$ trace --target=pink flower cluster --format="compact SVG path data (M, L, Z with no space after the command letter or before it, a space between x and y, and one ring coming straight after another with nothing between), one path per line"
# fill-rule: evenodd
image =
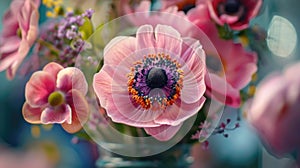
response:
M206 99L210 98L232 107L239 108L242 103L240 91L248 85L252 76L257 70L257 56L255 52L248 50L241 44L232 39L220 39L218 27L229 27L231 31L240 31L249 27L249 22L257 15L263 0L205 0L191 1L177 0L175 1L162 1L160 11L149 14L149 10L153 7L150 1L142 1L133 8L129 5L129 1L119 1L124 13L133 15L128 16L128 21L138 27L135 37L119 36L111 40L104 48L104 64L100 71L94 75L93 87L101 105L112 121L144 129L146 133L161 141L170 140L180 129L184 121L197 114L202 108ZM84 74L78 69L74 67L76 57L84 48L86 36L92 35L93 27L90 22L94 10L89 10L80 15L68 13L66 18L61 19L61 25L51 22L43 32L35 49L37 54L44 54L48 64L40 71L34 72L27 84L25 93L26 101L23 107L23 115L26 121L36 124L61 124L66 131L72 133L79 131L87 120L89 111L88 104L85 98L88 88ZM10 80L14 77L18 68L38 37L39 0L13 0L10 8L6 13L3 20L4 30L1 35L0 52L0 71L7 70L7 75ZM194 3L195 7L189 10L184 6L185 2L189 5ZM197 34L200 30L206 38L198 38ZM191 24L182 24L178 19L181 19ZM86 33L82 30L86 28Z

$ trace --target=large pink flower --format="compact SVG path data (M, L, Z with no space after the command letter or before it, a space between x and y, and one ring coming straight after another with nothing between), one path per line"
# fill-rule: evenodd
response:
M150 25L142 25L137 31L136 37L116 37L104 48L104 65L99 73L94 76L93 86L101 104L106 110L109 117L115 122L144 128L147 133L159 140L164 141L168 140L176 134L184 121L197 113L202 106L205 100L203 96L205 89L204 76L206 72L205 59L205 55L199 42L190 38L182 38L178 32L172 27L164 25L158 25L154 28Z
M62 126L67 132L72 133L79 131L82 127L82 124L85 123L88 117L88 105L84 97L87 92L87 83L83 74L79 69L73 67L65 68L56 63L53 62L46 65L42 71L35 72L30 79L26 85L25 95L26 99L23 108L23 115L26 121L30 123L37 124L50 124L57 123L62 124Z
M256 16L259 11L262 4L262 0L204 0L200 0L201 4L204 1L208 4L210 15L213 20L218 24L223 26L225 24L230 25L228 26L234 30L242 30L248 27L249 25L250 20Z
M278 73L274 73L262 81L258 87L256 93L248 111L248 118L250 122L256 129L264 141L266 146L273 152L278 155L282 155L287 153L291 153L300 152L300 136L299 132L300 124L300 79L297 75L300 71L300 63L296 63L288 68L283 74Z
M3 31L0 38L0 71L7 70L7 78L12 79L15 75L18 68L26 56L37 37L38 31L38 23L39 17L38 8L40 4L40 0L14 0L11 4L9 10L5 14L3 20Z
M241 44L237 44L230 40L224 40L219 37L217 29L213 22L210 21L209 17L209 13L206 5L202 4L191 10L188 14L188 18L201 29L206 34L213 44L214 46L207 44L204 40L202 44L207 56L208 73L206 76L207 94L213 98L220 101L225 103L233 107L239 107L241 102L240 97L240 90L246 86L251 80L252 75L257 71L257 57L256 53L252 52L247 52ZM215 48L220 56L215 55Z

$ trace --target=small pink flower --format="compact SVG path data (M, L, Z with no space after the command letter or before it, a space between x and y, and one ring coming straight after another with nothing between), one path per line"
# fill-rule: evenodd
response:
M65 68L56 63L53 62L46 65L42 71L35 72L30 79L26 85L25 95L26 99L23 108L23 115L26 121L30 123L37 124L51 124L55 123L62 124L62 126L67 132L72 133L79 131L82 127L82 124L85 123L88 117L88 105L84 97L87 92L87 83L83 74L79 69L73 67Z
M108 115L114 122L126 124L131 126L144 128L146 132L161 141L166 141L172 138L180 128L184 121L197 113L202 106L205 100L203 96L205 89L204 76L206 71L205 60L205 55L199 42L190 38L182 38L176 30L169 26L159 24L154 28L150 25L144 25L138 28L136 37L116 37L104 48L104 65L99 73L94 76L93 86L102 106L106 109Z
M289 153L300 152L300 136L299 132L300 124L300 79L297 75L300 71L300 63L296 63L285 70L283 74L278 73L274 73L262 81L258 87L255 95L252 102L250 103L248 111L248 118L250 122L256 129L258 133L264 141L266 146L270 151L279 156ZM300 159L298 162L300 163Z
M207 56L208 75L207 73L206 77L206 81L207 89L206 94L211 97L222 102L233 107L240 107L240 90L246 86L251 80L252 75L257 71L257 57L256 53L252 52L247 52L241 44L237 44L230 40L226 40L220 39L217 29L213 22L210 21L209 16L208 10L206 5L202 4L191 10L188 14L188 18L202 30L206 34L213 44L214 47L204 40L202 44ZM215 49L219 55L215 55Z
M0 71L7 70L7 78L10 79L14 78L15 75L18 68L26 56L37 37L38 31L38 25L39 15L38 8L40 4L40 0L14 0L11 4L9 10L5 14L3 20L3 31L0 38Z
M218 24L223 26L225 24L230 25L228 26L234 30L241 30L246 29L249 25L250 20L256 16L259 11L262 4L262 0L200 0L201 2L206 1L206 2L208 6L210 15L213 20Z

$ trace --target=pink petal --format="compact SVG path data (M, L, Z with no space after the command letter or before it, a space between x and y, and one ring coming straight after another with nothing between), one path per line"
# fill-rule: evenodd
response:
M252 75L257 71L257 65L254 63L249 63L247 64L242 64L239 69L237 69L232 73L231 74L233 75L230 75L230 72L226 73L227 74L226 79L231 85L233 87L237 89L241 89L245 87L251 80L252 79Z
M186 61L186 65L185 63L182 68L184 72L183 85L183 87L181 93L181 98L183 102L190 104L190 103L194 103L200 99L204 93L206 88L204 83L205 67L205 55L199 42L197 41L192 44L190 48L187 48L185 52L182 57ZM185 42L184 45L186 45L190 43L191 42Z
M72 122L70 123L66 123L68 122L63 123L62 126L67 132L72 133L78 132L87 121L89 116L89 107L87 102L85 98L82 94L82 93L78 91L73 89L74 90L69 91L67 95L67 101L70 106L72 110Z
M56 87L62 91L64 91L66 94L69 90L74 89L75 89L79 91L85 96L88 90L88 85L84 75L80 69L73 67L69 67L60 71L57 76L57 80Z
M48 96L55 90L55 80L52 76L52 75L46 72L40 71L38 71L33 74L27 84L26 83L25 94L26 100L29 105L33 107L38 107L47 104L48 100Z
M136 46L136 39L132 37L130 37L118 36L110 41L106 46L104 50L104 64L117 65L121 62L126 58L130 56L135 52Z
M3 36L5 38L13 36L16 36L16 32L19 27L17 19L16 13L14 13L10 10L6 11L3 17L2 22L3 28L1 36Z
M197 20L198 20L203 23L208 22L210 22L211 21L208 9L206 4L198 4L196 7L188 11L187 16L189 20L193 22Z
M160 125L154 122L154 118L156 118L158 114L156 114L152 111L145 109L141 107L133 107L132 104L124 103L119 103L117 104L113 102L115 101L110 101L106 110L108 115L112 120L113 122L120 123L136 127L155 127ZM157 113L161 114L161 111ZM127 110L131 110L132 111L127 111Z
M255 17L258 13L259 12L263 2L262 0L249 0L251 1L247 1L245 4L247 5L250 10L246 13L248 14L247 17L248 19L246 20L249 20Z
M127 124L132 126L141 127L146 127L155 126L159 125L154 123L154 119L158 117L164 111L156 111L154 112L150 110L152 109L145 109L140 106L135 104L131 101L131 97L128 92L127 86L122 85L118 85L113 80L112 89L112 99L109 99L108 104L109 102L109 107L106 109L108 114L112 119L113 121ZM112 110L115 109L117 110Z
M139 5L135 8L135 12L145 12L149 11L151 4L151 2L149 1L141 1Z
M206 63L205 57L206 55L203 49L202 50L202 45L200 44L198 40L193 39L189 38L185 38L184 37L182 46L183 48L181 55L181 59L182 59L180 63L182 65L182 69L185 71L186 75L192 74L197 80L198 81L202 81L197 79L203 78L206 68L205 61Z
M60 71L63 69L64 69L61 65L54 62L51 62L47 64L43 69L43 71L50 73L56 80L57 76L57 75L59 72Z
M17 58L18 57L18 53L16 52L10 54L5 57L3 57L0 61L0 71L2 71L9 68Z
M209 12L209 13L211 17L216 23L220 25L224 25L224 22L221 21L215 11L214 8L212 1L208 0L210 1L206 1L208 6Z
M94 76L93 83L93 87L96 94L99 100L102 107L107 108L107 98L110 97L111 93L112 93L111 88L112 82L112 78L107 71L110 71L109 66L105 65L104 65L100 71L100 72L95 74ZM113 72L109 73L112 74L113 74Z
M182 38L181 37L178 31L173 28L170 26L162 25L158 24L155 28L155 34L156 44L156 48L161 49L170 53L175 56L180 55L181 51Z
M28 53L30 48L30 47L26 41L22 40L19 47L18 51L18 55L16 60L13 63L7 70L7 75L8 79L10 79L14 78L15 75L17 70Z
M56 107L48 107L43 110L41 116L41 123L44 124L52 124L56 123L61 124L65 122L69 123L70 125L72 122L72 110L70 106L66 104Z
M36 39L38 35L38 32L39 13L37 9L34 9L30 17L29 29L27 33L26 39L31 47L32 44L33 46L33 44Z
M279 74L271 74L273 75L269 76L260 83L258 87L257 91L251 104L249 116L251 120L255 121L262 120L268 120L269 122L263 124L271 124L269 126L271 130L271 125L273 127L270 121L274 121L275 122L276 117L278 113L277 113L281 108L283 105L285 97L284 94L286 91L285 87L287 86L287 83L285 79ZM270 113L264 113L264 111L270 111ZM264 118L264 115L268 115L266 116Z
M167 141L171 139L178 131L181 128L182 124L180 124L176 126L164 125L162 125L158 127L153 127L145 128L143 129L147 132L146 133L152 136L158 140L161 141Z
M239 107L241 102L239 90L234 88L229 84L222 78L216 75L211 73L207 73L207 74L205 77L205 81L207 89L206 90L206 94L212 98L224 104L224 103L230 106L235 107Z
M1 46L0 51L1 55L14 52L18 51L18 50L21 40L18 36L13 36L5 38L5 42L3 42L3 44Z
M299 62L292 65L285 70L284 75L288 80L295 81L299 81L300 79L295 77L295 74L298 74L300 71L300 63Z
M32 108L29 104L25 102L22 109L22 113L25 120L30 123L35 124L40 124L41 122L41 115L42 109L40 108Z
M150 25L144 25L138 28L136 36L137 40L137 46L136 50L139 50L137 51L144 49L155 48L156 46L155 40L156 41L154 34L153 27Z
M202 107L206 99L203 96L200 100L192 104L187 104L184 102L180 101L167 108L156 120L155 118L155 122L162 125L170 125L175 126L181 123L187 119L198 113L198 112Z
M199 77L202 79L198 79L200 80L198 83L198 80L194 75L194 74L189 73L191 74L184 76L183 81L183 87L181 91L181 100L186 103L189 104L195 103L197 101L202 97L206 89L206 86L204 80L204 72L202 77Z
M239 19L239 17L237 16L224 15L226 14L223 15L222 14L220 18L221 22L229 24L232 24L238 21Z

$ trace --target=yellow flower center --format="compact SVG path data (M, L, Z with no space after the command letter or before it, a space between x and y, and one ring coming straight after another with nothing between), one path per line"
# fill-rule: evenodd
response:
M52 106L57 106L62 105L65 101L64 95L60 92L58 91L54 91L56 92L51 93L49 97L48 98L48 103Z

